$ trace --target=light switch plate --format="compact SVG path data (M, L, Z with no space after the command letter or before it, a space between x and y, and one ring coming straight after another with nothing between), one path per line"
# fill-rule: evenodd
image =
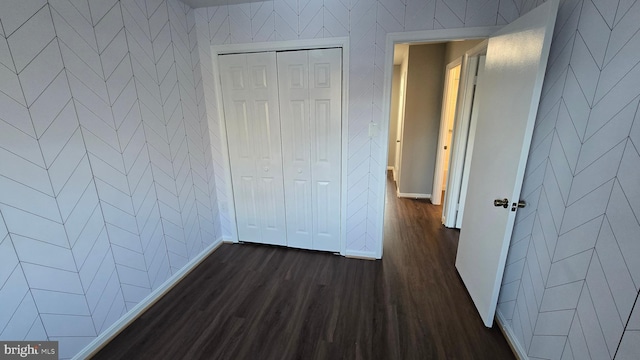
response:
M378 135L379 130L378 129L378 124L374 122L370 122L369 125L369 132L368 130L369 136L370 138L377 137Z

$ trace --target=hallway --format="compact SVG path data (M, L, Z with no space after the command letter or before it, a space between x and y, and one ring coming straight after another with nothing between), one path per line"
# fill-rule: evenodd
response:
M397 199L393 182L388 179L383 260L372 261L346 258L331 254L247 244L240 245L224 244L171 291L97 354L96 359L336 359L514 359L513 354L498 328L486 329L482 323L454 268L458 231L444 228L439 221L441 209L424 200Z

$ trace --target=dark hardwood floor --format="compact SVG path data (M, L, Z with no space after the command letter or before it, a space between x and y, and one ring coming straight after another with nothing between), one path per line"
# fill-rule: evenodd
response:
M454 267L458 233L440 225L441 207L431 205L428 200L396 199L394 184L389 181L385 219L384 259L376 261L351 259L330 254L258 245L223 245L180 283L97 354L94 359L514 359L513 355L498 327L485 328Z

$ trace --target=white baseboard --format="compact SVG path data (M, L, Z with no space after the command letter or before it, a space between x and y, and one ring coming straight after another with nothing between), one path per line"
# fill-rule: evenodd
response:
M350 258L363 259L370 260L374 260L378 259L376 256L375 252L371 251L364 251L350 250L346 250L345 255L345 257Z
M520 360L529 360L528 356L525 349L522 345L518 340L513 331L502 314L498 309L496 312L496 322L505 337L515 356Z
M397 197L404 198L426 199L431 199L431 194L410 193L405 193L397 192Z
M100 334L96 338L77 354L73 358L74 360L87 359L94 355L141 315L161 298L176 285L194 269L207 257L217 249L223 243L223 239L220 238L215 241L178 271L174 274L155 290L108 328Z

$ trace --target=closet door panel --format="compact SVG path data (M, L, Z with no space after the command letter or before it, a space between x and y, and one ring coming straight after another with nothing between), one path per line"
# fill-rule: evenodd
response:
M341 169L341 141L342 91L342 53L341 49L308 50L309 65L310 136L312 140L311 155L313 229L313 250L339 251L340 245L340 223Z
M239 239L255 239L260 242L261 236L257 205L258 191L255 170L254 152L252 137L252 100L248 84L248 72L246 55L229 55L220 57L220 70L223 89L223 100L225 111L226 124L229 143L229 154L231 161L232 182L234 193L234 198L238 231Z
M279 115L278 108L276 54L272 52L266 53L228 55L219 56L230 160L239 240L244 241L280 245L286 245L286 233Z
M283 171L280 128L280 119L278 99L278 83L276 61L276 52L247 54L247 60L251 81L255 121L253 129L253 141L255 145L256 173L259 180L259 195L258 202L260 206L261 216L262 243L278 245L286 245L286 228L283 177Z
M292 247L312 249L313 232L312 225L312 205L311 200L312 186L311 167L310 162L312 141L310 136L309 121L309 110L308 51L279 52L277 56L283 156L288 245Z

